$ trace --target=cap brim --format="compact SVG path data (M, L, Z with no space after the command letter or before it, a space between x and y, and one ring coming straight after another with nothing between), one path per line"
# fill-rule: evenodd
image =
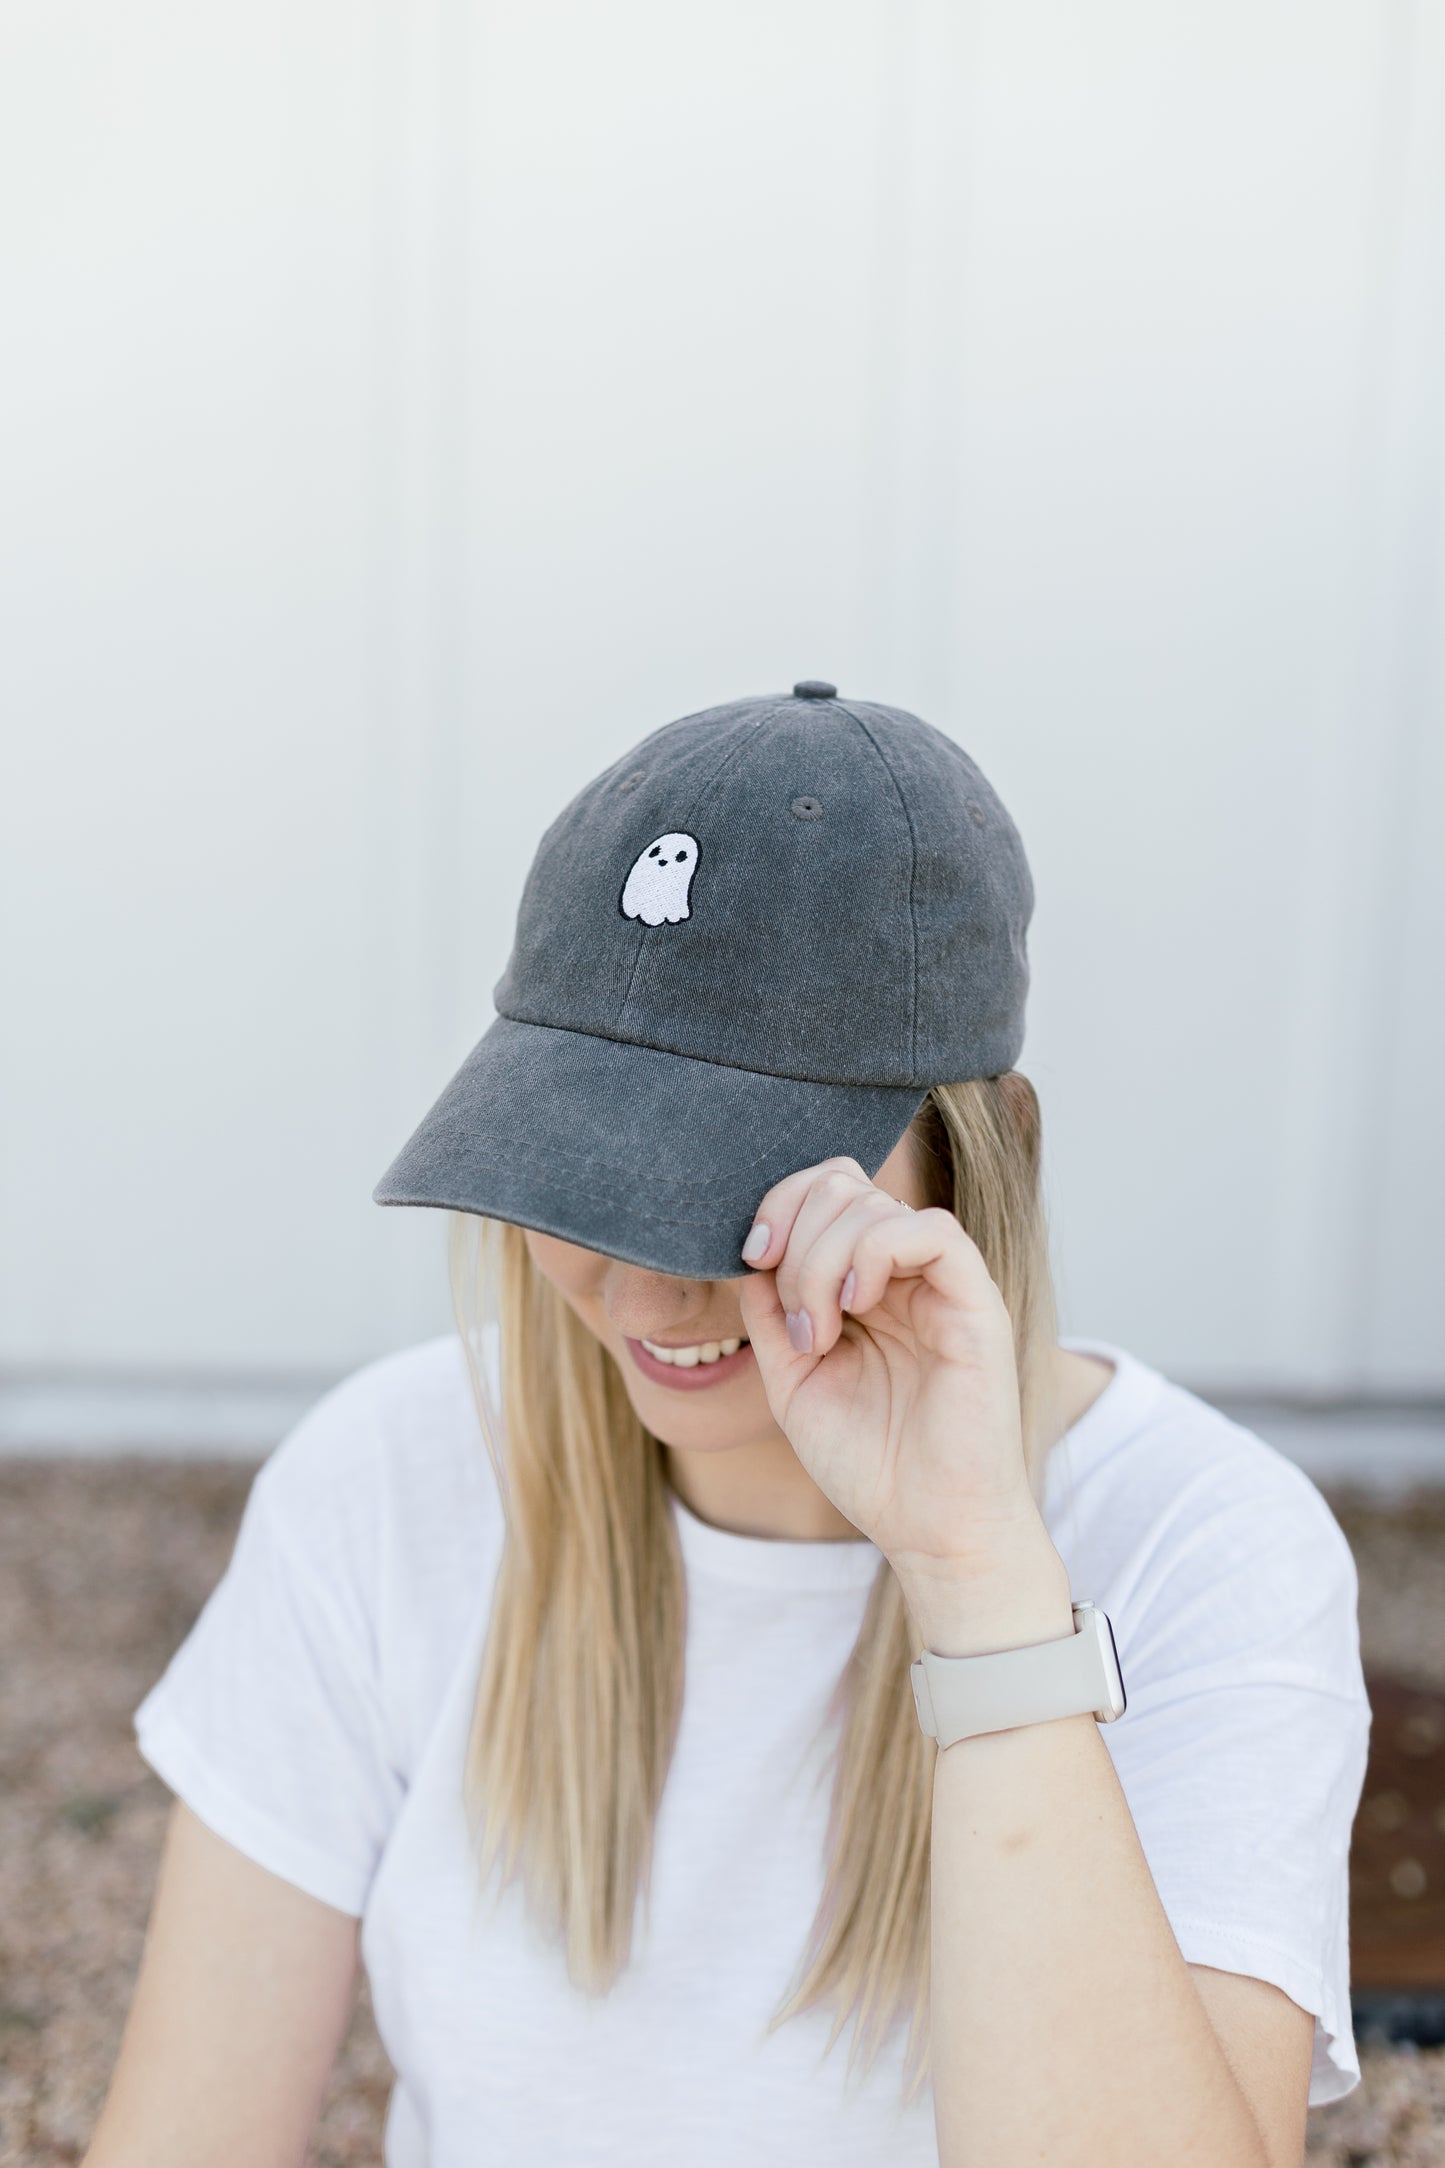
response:
M926 1089L808 1082L738 1069L594 1035L497 1017L372 1193L379 1204L450 1208L513 1222L660 1272L703 1279L745 1276L740 1251L764 1192L783 1176L833 1155L847 1154L875 1175L926 1096Z

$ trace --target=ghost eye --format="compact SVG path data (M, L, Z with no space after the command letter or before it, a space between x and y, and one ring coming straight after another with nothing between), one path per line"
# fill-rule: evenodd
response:
M649 851L647 855L650 857L657 857L659 853L657 846L653 846Z
M686 851L681 851L676 854L676 861L681 862L686 859L687 854Z

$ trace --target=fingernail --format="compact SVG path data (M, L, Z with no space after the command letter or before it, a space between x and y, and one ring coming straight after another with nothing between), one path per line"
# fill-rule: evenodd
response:
M813 1331L810 1317L806 1309L801 1309L796 1313L785 1313L788 1334L790 1342L796 1351L802 1353L811 1352L813 1345Z
M841 1288L840 1301L840 1307L845 1310L851 1305L856 1286L856 1272L851 1267Z
M766 1252L771 1236L771 1231L767 1222L759 1221L754 1224L741 1251L742 1261L755 1262Z

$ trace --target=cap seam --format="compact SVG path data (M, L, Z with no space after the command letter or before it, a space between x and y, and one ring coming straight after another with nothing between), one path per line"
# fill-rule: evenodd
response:
M907 801L900 784L880 744L865 721L851 706L840 700L835 703L853 719L874 751L890 781L907 825L910 841L909 913L912 938L912 983L911 988L909 1065L911 1073L916 1074L918 1065L918 1031L919 935L915 897L918 862L917 838Z
M691 1051L685 1052L647 1040L621 1038L614 1033L588 1031L579 1027L552 1023L498 1009L497 1016L533 1029L568 1032L573 1035L597 1040L605 1044L632 1046L683 1061L694 1061L742 1074L762 1076L774 1081L813 1085L857 1091L917 1091L921 1097L931 1086L911 1079L893 1082L873 1079L797 1075L791 1072L759 1069L747 1064Z
M530 1216L522 1218L517 1210L509 1211L493 1206L482 1206L454 1195L404 1196L379 1197L374 1194L373 1201L382 1206L447 1210L506 1222L542 1232L555 1232L559 1239L575 1242L579 1239L575 1232L564 1232L562 1228L550 1229L540 1224L531 1206L526 1207ZM637 1206L633 1192L618 1200L599 1187L594 1193L598 1200L610 1206L619 1200L625 1207L629 1224L648 1227L675 1228L696 1232L696 1206L674 1212L645 1210ZM547 1193L575 1201L574 1191L554 1190ZM700 1275L708 1277L747 1276L720 1272ZM534 1183L534 1191L540 1193L548 1186Z

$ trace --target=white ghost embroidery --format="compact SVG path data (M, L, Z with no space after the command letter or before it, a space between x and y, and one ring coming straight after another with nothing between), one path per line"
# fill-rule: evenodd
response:
M656 839L638 857L629 872L621 898L621 908L626 918L639 918L652 927L689 918L689 889L699 854L696 838L686 833L668 833Z

